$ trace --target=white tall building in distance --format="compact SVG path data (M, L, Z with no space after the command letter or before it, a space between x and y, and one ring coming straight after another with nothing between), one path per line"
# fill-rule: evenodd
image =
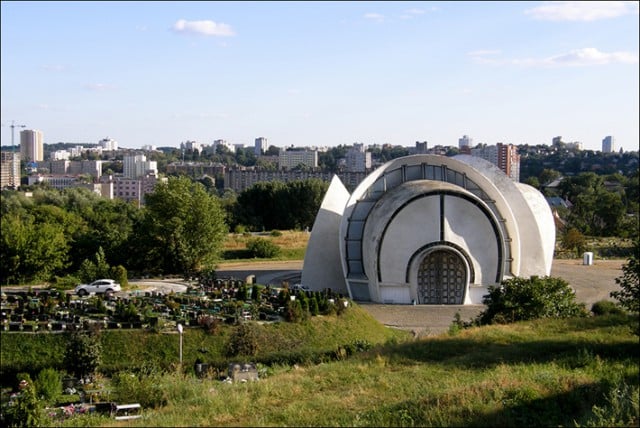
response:
M372 161L371 158L371 152L367 152L364 144L360 143L355 143L353 147L346 152L346 165L347 171L352 172L365 172L371 168Z
M602 141L602 152L607 153L611 153L615 151L615 140L613 136L606 136Z
M264 153L268 150L268 142L266 138L264 137L259 137L255 139L255 141L254 152L256 156L259 156Z
M107 137L99 141L98 145L105 151L117 151L118 149L118 142L114 140Z
M20 149L21 159L27 162L36 162L44 160L43 139L43 133L38 130L24 130L20 132Z
M458 142L459 148L467 147L471 147L473 143L473 139L471 138L467 135L463 135L463 137L461 138L459 138Z
M128 156L123 156L123 176L129 178L133 178L144 177L147 173L158 174L156 161L147 161L146 156L141 154L142 155Z

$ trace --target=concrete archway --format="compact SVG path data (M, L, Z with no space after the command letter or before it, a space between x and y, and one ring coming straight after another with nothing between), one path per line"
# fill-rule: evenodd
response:
M464 304L469 278L469 268L464 258L455 250L445 247L436 247L424 253L417 268L416 277L416 284L417 304L460 305Z

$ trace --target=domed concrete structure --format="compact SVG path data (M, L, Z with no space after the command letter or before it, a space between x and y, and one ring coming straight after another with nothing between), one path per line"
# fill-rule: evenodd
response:
M369 175L350 195L337 177L332 180L314 224L303 266L302 283L314 290L329 288L348 295L355 300L397 304L481 304L488 287L510 277L546 276L550 274L555 240L555 226L552 213L542 194L530 186L514 182L493 164L480 158L464 155L449 157L430 155L415 155L392 160Z

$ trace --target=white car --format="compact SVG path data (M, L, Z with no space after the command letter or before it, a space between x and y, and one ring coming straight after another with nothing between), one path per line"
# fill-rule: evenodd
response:
M73 291L80 296L85 296L91 293L100 294L102 293L109 294L116 292L120 292L121 288L120 284L111 279L100 279L88 284L81 284L77 286Z

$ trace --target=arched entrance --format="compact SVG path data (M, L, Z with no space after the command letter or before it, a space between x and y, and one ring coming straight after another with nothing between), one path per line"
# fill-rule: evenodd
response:
M427 253L420 264L418 271L418 303L423 304L442 304L459 305L463 304L467 278L466 264L461 256L453 251L445 249L438 249Z

